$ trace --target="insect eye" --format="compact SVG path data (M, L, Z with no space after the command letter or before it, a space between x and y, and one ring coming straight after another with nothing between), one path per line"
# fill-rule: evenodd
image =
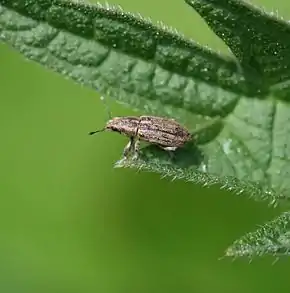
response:
M111 130L115 132L121 133L119 129L115 127L111 127Z

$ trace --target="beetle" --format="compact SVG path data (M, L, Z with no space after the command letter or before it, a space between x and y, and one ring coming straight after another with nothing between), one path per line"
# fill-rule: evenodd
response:
M126 116L124 117L114 117L109 120L103 129L90 132L89 135L95 134L99 132L108 131L113 131L128 136L130 140L124 149L123 156L126 157L133 151L133 158L138 158L140 143L141 140L158 146L167 151L174 151L178 148L182 147L188 141L192 140L192 135L188 130L173 119L155 116Z

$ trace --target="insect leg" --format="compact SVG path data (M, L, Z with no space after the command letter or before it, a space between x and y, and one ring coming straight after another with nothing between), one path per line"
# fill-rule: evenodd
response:
M134 160L138 158L140 149L140 140L141 139L137 138L134 144L134 150L133 148L134 154L132 158Z
M128 143L125 147L123 151L123 156L126 157L127 157L130 152L134 147L135 141L134 142L134 137L130 137L130 141Z
M140 139L138 133L139 133L139 129L140 123L142 119L142 117L140 117L138 126L137 126L135 134L135 140L133 149L134 153L132 159L135 160L138 158L140 149Z

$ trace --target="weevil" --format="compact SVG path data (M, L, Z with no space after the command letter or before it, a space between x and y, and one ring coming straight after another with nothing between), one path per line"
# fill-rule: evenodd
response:
M163 117L151 116L129 116L125 117L117 117L111 118L103 129L94 131L89 133L91 135L104 131L113 131L128 136L130 140L124 149L123 156L126 157L133 151L133 158L137 157L139 152L140 142L141 140L158 146L167 151L174 151L178 148L182 147L185 143L191 140L192 136L188 130L173 119Z
M112 117L111 113L108 106L105 102L103 95L100 99L103 101L108 113L109 120L103 129L89 132L89 136L104 131L113 131L128 136L130 139L123 151L123 156L126 157L132 152L133 154L133 158L137 158L139 153L140 143L141 140L156 145L172 154L175 150L184 146L189 141L193 140L193 136L212 125L216 122L220 121L220 117L215 117L203 125L192 134L184 127L172 118L168 118L155 116L136 116Z

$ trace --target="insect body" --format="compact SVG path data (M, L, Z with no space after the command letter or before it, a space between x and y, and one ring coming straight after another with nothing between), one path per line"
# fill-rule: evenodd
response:
M182 126L173 119L153 116L142 116L138 117L134 116L130 116L126 117L115 117L108 121L104 129L88 133L91 135L103 131L115 131L130 137L130 141L126 146L123 153L126 158L130 152L134 152L134 158L138 155L140 140L154 144L168 151L174 151L178 148L183 146L186 142L190 141L192 137L188 130Z

